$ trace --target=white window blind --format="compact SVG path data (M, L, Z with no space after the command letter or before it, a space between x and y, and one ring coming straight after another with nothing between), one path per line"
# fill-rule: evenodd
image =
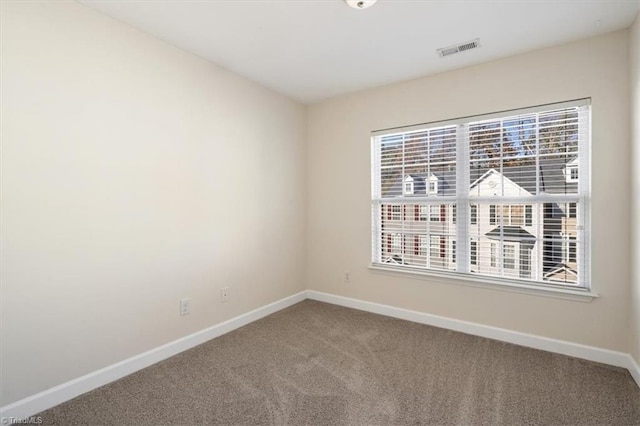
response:
M590 189L589 173L590 127L590 103L587 99L372 133L372 263L376 266L483 276L552 286L589 287L589 247L588 236ZM412 182L412 191L403 190L406 181Z

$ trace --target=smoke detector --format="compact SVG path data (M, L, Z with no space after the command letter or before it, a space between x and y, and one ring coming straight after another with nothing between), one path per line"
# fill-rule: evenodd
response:
M347 4L351 7L355 9L365 9L373 5L378 0L345 0Z

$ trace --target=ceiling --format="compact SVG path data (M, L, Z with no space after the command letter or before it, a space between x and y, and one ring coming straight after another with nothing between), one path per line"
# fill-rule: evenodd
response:
M573 1L567 0L380 0L369 9L353 10L342 0L120 0L80 0L84 4L301 102L311 103L341 94L445 71L629 27L640 8L640 0ZM480 37L480 48L440 59L435 49L466 41Z

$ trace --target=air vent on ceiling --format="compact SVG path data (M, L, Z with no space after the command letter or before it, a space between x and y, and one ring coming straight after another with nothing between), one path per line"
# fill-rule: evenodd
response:
M455 45L443 48L437 49L437 51L440 57L443 57L473 49L480 47L479 39L469 41L465 42Z

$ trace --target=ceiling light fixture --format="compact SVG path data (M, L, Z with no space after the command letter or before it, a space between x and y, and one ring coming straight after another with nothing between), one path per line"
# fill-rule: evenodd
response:
M373 5L378 0L345 0L347 4L351 7L355 9L365 9Z

